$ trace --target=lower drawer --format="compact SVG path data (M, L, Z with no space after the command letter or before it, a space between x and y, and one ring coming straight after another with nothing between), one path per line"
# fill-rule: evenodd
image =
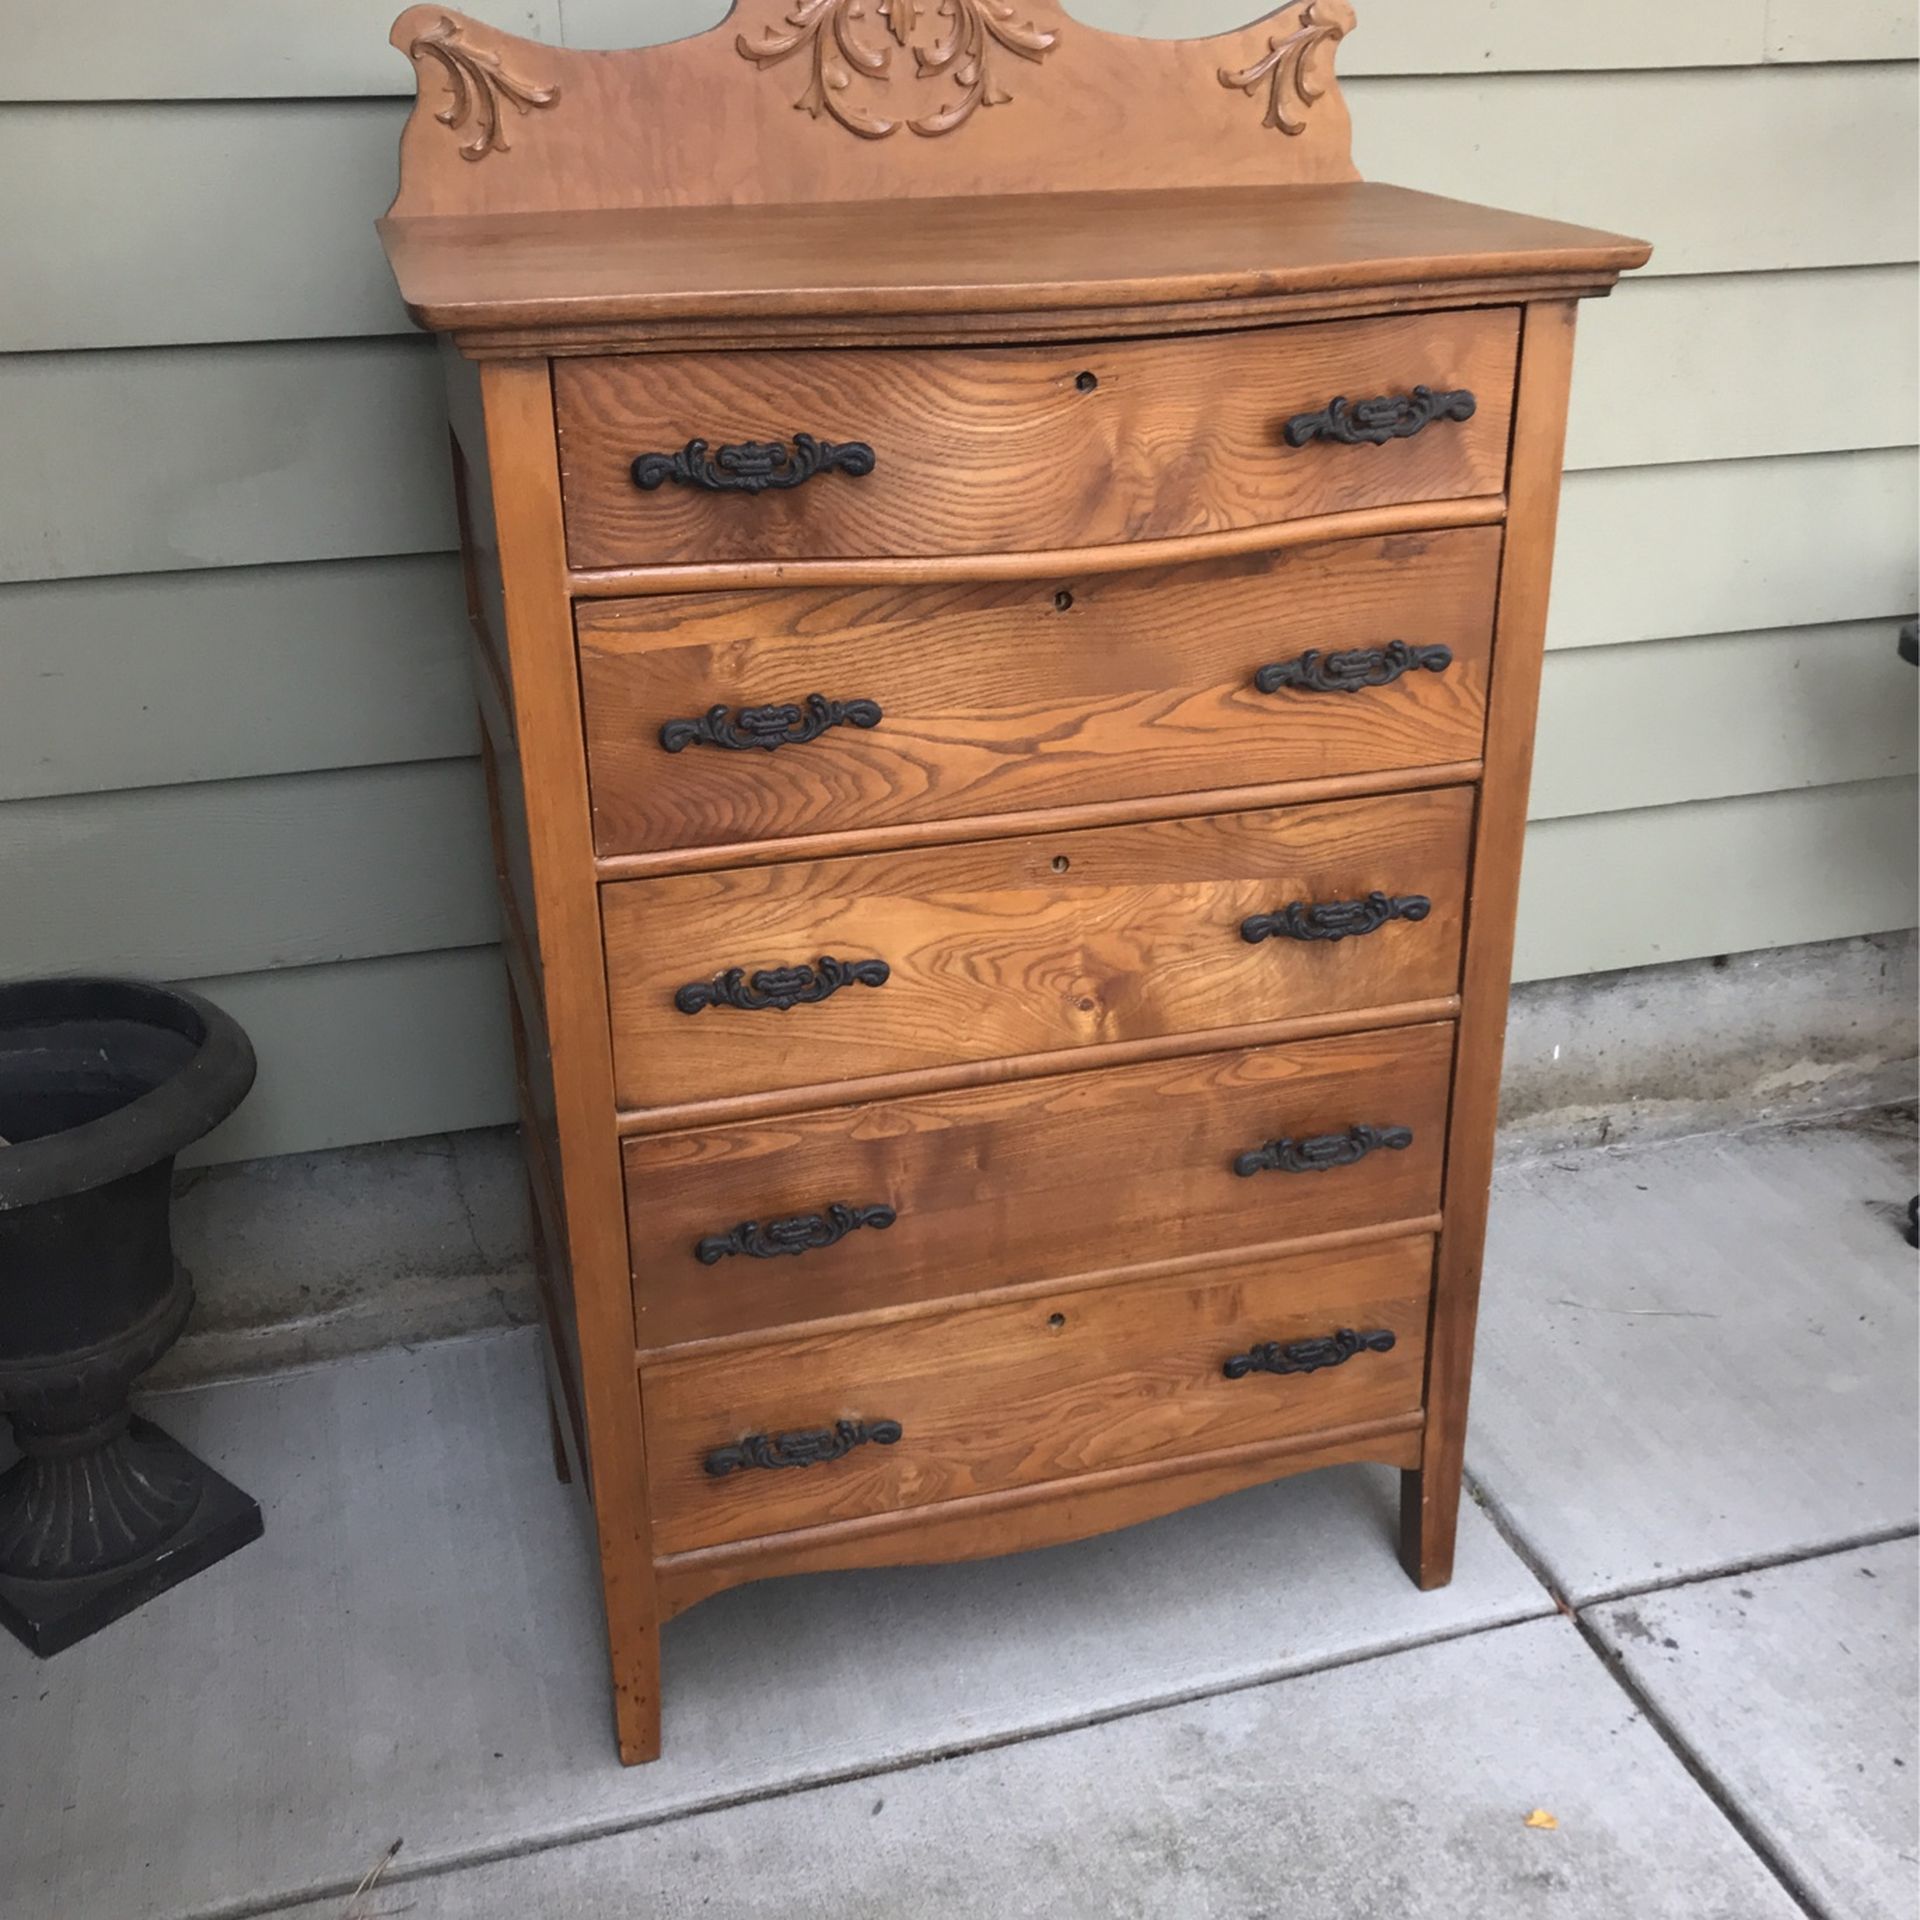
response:
M1294 1238L1430 1216L1439 1204L1453 1027L1431 1023L636 1138L626 1144L629 1225L641 1349L1016 1284L1275 1245Z
M655 1551L671 1553L1089 1473L1418 1413L1422 1399L1432 1240L1417 1236L1337 1252L1243 1263L1169 1280L1137 1282L966 1309L941 1317L802 1337L742 1352L664 1361L642 1370Z

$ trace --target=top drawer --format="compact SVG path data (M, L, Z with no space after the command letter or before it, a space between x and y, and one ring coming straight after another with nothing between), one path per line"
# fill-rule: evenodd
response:
M1490 495L1503 487L1517 343L1515 309L1400 316L1191 338L1015 348L665 354L559 360L554 377L569 556L578 569L638 564L1044 551L1178 536L1378 505ZM796 459L797 435L843 450L839 459Z

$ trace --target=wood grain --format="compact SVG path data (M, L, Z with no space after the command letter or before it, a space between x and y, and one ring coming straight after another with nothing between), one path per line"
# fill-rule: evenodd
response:
M565 1260L571 1275L613 1683L616 1732L622 1756L632 1763L659 1752L659 1655L644 1447L637 1383L628 1360L633 1334L616 1150L610 1129L611 1076L584 765L577 752L580 718L565 579L549 384L542 368L494 364L478 373L497 541L503 565L505 632L512 659L514 732L527 765L540 771L524 787L546 1038L550 1045Z
M742 1541L657 1559L656 1574L663 1618L743 1581L839 1569L980 1559L1068 1542L1139 1523L1298 1472L1363 1460L1404 1468L1418 1462L1421 1416L1411 1415L1124 1468Z
M1316 807L1226 815L620 884L602 893L617 1097L623 1109L1152 1037L1447 995L1455 990L1473 794L1465 788ZM846 984L829 998L781 1010L712 1004L689 1016L675 1005L676 991L727 972L812 966L822 956L886 962L884 985ZM1373 892L1430 899L1431 913L1336 942L1243 939L1242 922L1289 906L1361 901Z
M401 186L393 214L552 212L585 207L876 199L1020 192L1039 182L1056 189L1353 179L1348 118L1333 72L1334 28L1353 24L1347 0L1315 0L1300 79L1280 96L1297 135L1266 124L1268 89L1223 86L1221 74L1249 68L1303 24L1292 0L1273 19L1204 41L1143 41L1070 22L1057 0L991 8L966 0L883 24L873 9L838 0L800 10L811 26L792 27L793 0L740 0L713 31L647 49L584 53L519 39L434 5L411 8L393 24L392 45L415 59L420 90L401 141ZM469 64L471 110L454 126L438 117L459 101L450 60ZM977 50L940 60L965 29L978 32ZM786 56L745 56L787 42Z
M576 616L597 847L603 856L1286 780L1477 758L1500 533L1488 527L1278 551L1142 573L1092 574L1068 566L1053 581L675 596L582 605ZM843 727L799 748L739 752L698 745L669 756L659 743L662 725L712 708L799 703L812 693L875 701L884 716L874 729ZM1392 640L1449 647L1453 664L1350 697L1253 688L1257 668L1308 651L1385 647Z
M1413 1237L1331 1256L1243 1264L1169 1282L1145 1282L962 1310L938 1320L804 1337L722 1358L663 1363L644 1372L656 1546L663 1554L1097 1471L1418 1412L1432 1241ZM906 1431L897 1445L863 1445L841 1459L798 1470L742 1469L717 1480L704 1469L709 1452L752 1434L825 1429L840 1419L897 1420ZM1396 1345L1308 1375L1224 1377L1223 1362L1257 1344L1327 1337L1343 1328L1394 1333Z
M1420 1468L1402 1475L1401 1553L1408 1572L1423 1589L1445 1585L1452 1574L1514 940L1514 933L1564 446L1577 307L1557 302L1528 308L1524 325L1518 401L1520 420L1511 462L1509 539L1502 571L1484 788L1473 845L1467 955L1447 1143L1445 1214L1437 1261L1427 1387L1429 1413Z
M732 206L387 220L381 230L405 299L421 324L453 330L468 349L549 348L565 356L605 345L715 345L925 342L983 332L1005 342L1080 327L1083 337L1234 321L1318 317L1342 306L1498 302L1529 280L1605 284L1646 257L1644 244L1590 229L1503 213L1390 185L1288 186L1279 219L1274 189L1255 187L1015 194L989 202L960 198L765 208Z
M1510 415L1517 310L1497 309L1215 335L1202 339L929 351L908 356L870 350L596 358L558 361L553 371L571 559L577 569L637 563L977 553L1151 539L1391 503L1488 495L1501 490ZM628 469L642 452L676 452L695 436L714 444L782 438L795 432L871 445L878 465L865 479L828 472L795 489L752 496L636 487ZM1342 396L1405 395L1416 385L1475 393L1479 408L1469 421L1442 420L1385 446L1284 445L1285 422Z
M1043 1278L1090 1274L1185 1255L1279 1245L1296 1236L1427 1215L1437 1203L1452 1027L1436 1024L1119 1068L628 1140L625 1148L639 1338L644 1348ZM741 1223L821 1212L831 1203L895 1208L895 1225L853 1231L835 1245L793 1257L697 1262L695 1243ZM1270 1139L1343 1132L1355 1124L1410 1127L1413 1143L1324 1173L1235 1175L1234 1158Z

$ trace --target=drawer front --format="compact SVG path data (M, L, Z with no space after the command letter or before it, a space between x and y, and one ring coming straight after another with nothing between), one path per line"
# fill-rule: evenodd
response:
M960 1310L937 1318L863 1327L646 1369L643 1388L656 1550L668 1553L1011 1488L1416 1413L1421 1406L1432 1241L1413 1237L1342 1252L1238 1264L1169 1280L1123 1284Z
M603 906L617 1089L622 1106L637 1108L1437 998L1457 989L1472 793L1464 788L627 882L605 888Z
M1518 339L1514 308L1351 321L1184 339L991 349L755 351L562 359L553 368L568 548L574 566L1034 551L1192 534L1375 505L1498 494L1503 484Z
M642 1348L1002 1286L1281 1243L1300 1236L1428 1216L1438 1208L1453 1028L1435 1023L629 1139L625 1148L638 1329Z
M579 606L580 665L597 846L604 855L706 845L1457 762L1480 756L1501 534L1496 527L1338 543L1172 568L1012 583L678 595Z

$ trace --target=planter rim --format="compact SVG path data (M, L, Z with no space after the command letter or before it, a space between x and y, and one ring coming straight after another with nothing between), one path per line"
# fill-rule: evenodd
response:
M14 1027L93 1018L138 1023L179 1035L194 1043L195 1051L182 1067L161 1084L95 1120L32 1140L0 1147L0 1213L95 1188L150 1167L206 1134L236 1108L253 1083L257 1062L247 1034L231 1016L200 996L179 988L116 976L68 976L0 982L0 1037Z

